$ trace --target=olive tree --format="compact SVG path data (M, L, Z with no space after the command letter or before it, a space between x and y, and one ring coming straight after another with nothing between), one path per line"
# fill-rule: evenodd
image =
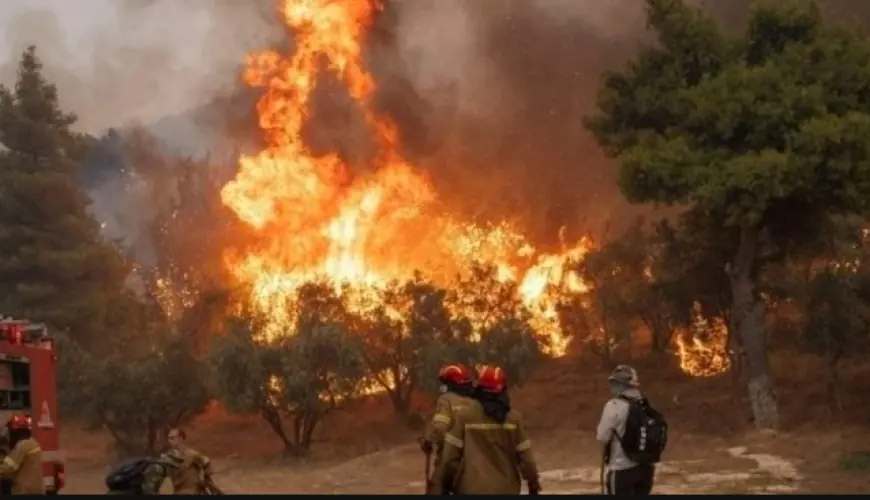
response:
M276 338L263 339L264 323L256 317L238 318L232 322L225 335L216 340L211 356L214 383L217 396L229 410L241 413L257 412L281 440L286 454L294 456L306 456L310 450L314 433L318 426L329 413L342 407L360 394L365 373L361 348L341 317L334 315L342 310L340 299L325 286L311 283L303 287L296 296L297 320Z

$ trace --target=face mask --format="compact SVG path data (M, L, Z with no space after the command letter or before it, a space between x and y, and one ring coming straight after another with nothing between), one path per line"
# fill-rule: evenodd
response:
M446 384L442 384L439 388L439 392L443 394L444 393L448 392L448 388Z

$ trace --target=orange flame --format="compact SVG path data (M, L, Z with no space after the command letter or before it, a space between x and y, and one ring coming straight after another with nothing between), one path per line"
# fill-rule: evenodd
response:
M712 377L727 372L731 365L731 360L728 354L727 337L727 327L721 318L715 318L708 320L703 314L700 305L696 302L693 306L691 327L686 334L691 337L691 342L686 342L681 335L677 335L675 339L681 370L685 373L694 377Z
M559 327L555 312L558 292L584 290L585 286L576 274L565 270L567 261L582 258L588 249L588 240L582 240L559 255L538 255L534 248L507 223L484 228L435 214L435 192L426 178L405 161L399 151L398 131L391 121L374 113L370 101L376 86L373 78L361 63L362 42L378 6L373 0L282 0L280 11L283 21L295 34L295 51L287 56L271 51L248 56L244 79L247 84L263 90L256 109L268 147L253 156L241 156L237 176L222 189L221 199L257 236L245 252L227 255L228 264L237 281L252 286L251 304L272 319L266 337L285 334L294 314L288 300L299 286L310 280L324 279L368 296L392 279L408 278L414 268L429 272L433 278L455 276L474 262L487 262L497 267L500 279L518 282L522 300L533 312L536 331L549 338L551 355L562 355L568 342ZM377 155L369 163L371 174L352 176L345 161L336 154L315 155L302 139L312 96L323 70L344 84L350 97L356 102L377 146Z

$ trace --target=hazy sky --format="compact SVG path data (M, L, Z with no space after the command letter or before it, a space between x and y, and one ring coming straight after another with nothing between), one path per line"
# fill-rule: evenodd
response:
M14 64L25 46L35 44L44 63L48 77L58 85L63 105L79 114L81 128L92 131L130 120L148 121L189 108L206 101L238 80L237 68L245 51L261 43L262 20L239 7L245 0L233 4L225 0L0 0L0 82L9 83L14 77Z

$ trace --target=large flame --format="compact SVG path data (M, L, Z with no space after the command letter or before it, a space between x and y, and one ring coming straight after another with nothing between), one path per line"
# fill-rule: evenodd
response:
M293 313L287 299L305 282L323 278L357 291L376 290L390 280L408 278L416 268L436 279L455 276L477 261L496 266L501 280L517 282L523 303L533 312L533 327L548 338L549 352L557 356L563 354L568 343L558 324L555 295L565 291L586 289L579 277L565 270L568 260L583 258L589 241L566 245L562 254L541 255L509 223L482 228L435 213L433 186L400 155L397 129L391 121L374 113L370 102L376 83L361 61L361 44L378 6L371 0L282 0L279 15L295 35L293 53L286 55L271 51L249 56L244 74L245 83L263 90L256 109L268 147L253 156L242 156L237 175L221 192L222 202L255 232L258 239L242 252L228 256L229 268L241 283L252 285L252 304L271 318L270 336L284 333ZM302 139L314 90L324 72L343 83L372 133L377 150L366 175L351 175L347 163L337 154L316 155Z

